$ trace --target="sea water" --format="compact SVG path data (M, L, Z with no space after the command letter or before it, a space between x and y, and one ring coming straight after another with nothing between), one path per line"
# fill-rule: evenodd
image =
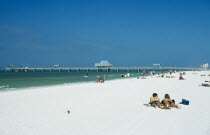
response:
M125 75L129 72L101 72L91 71L87 72L85 71L81 71L79 72L0 72L0 91L16 89L32 87L48 86L64 84L78 83L91 82L96 82L96 80L100 77L105 77L105 81L110 80L119 79L121 78L121 74L124 73ZM130 72L130 77L135 77L142 76L142 73L136 71Z
M119 79L123 78L121 76L123 72L126 76L129 72L130 76L125 78L136 78L140 76L142 76L142 71L138 72L138 71L133 70L128 71L126 70L124 71L118 71L120 72L114 71L109 72L101 71L103 72L89 71L84 71L76 72L78 71L64 72L0 72L0 91L13 90L17 90L17 89L33 87L50 86L64 84L80 83L89 82L96 82L99 77L104 77L105 81L110 80ZM162 71L157 71L154 73L158 74ZM148 75L150 75L150 71L147 71Z

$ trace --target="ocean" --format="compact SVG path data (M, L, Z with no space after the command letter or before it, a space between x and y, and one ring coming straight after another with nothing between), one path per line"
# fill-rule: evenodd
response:
M106 76L105 77L105 81L108 80L120 79L122 73L127 74L127 72L99 72L93 71L85 72L87 71L83 71L79 72L0 72L0 91L11 90L23 88L36 87L46 86L50 86L64 84L78 83L91 82L96 82L96 80L100 77ZM142 73L134 72L130 72L130 77L133 77L142 76Z
M75 72L77 71L73 72L0 72L0 91L12 90L16 90L18 89L36 87L49 86L65 84L79 83L90 82L96 82L99 77L104 77L105 75L105 81L109 80L120 79L121 79L121 74L124 73L125 75L129 72L127 71L122 71L118 72L114 71L109 72L101 71L103 72L89 71L90 72L85 71ZM133 71L129 71L130 75L130 78L136 78L140 76L142 76L142 70L141 72ZM156 74L161 72L160 71L156 71Z

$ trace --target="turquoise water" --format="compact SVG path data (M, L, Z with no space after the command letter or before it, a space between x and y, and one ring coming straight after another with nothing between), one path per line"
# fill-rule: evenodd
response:
M129 72L127 70L118 72L116 71L107 72L103 71L102 72L90 71L89 72L80 70L82 71L78 72L74 71L70 72L0 72L0 91L13 90L17 90L17 89L34 87L49 86L65 84L77 83L92 82L96 82L97 79L102 76L105 76L105 81L109 80L120 79L121 79L121 74L124 73L125 75ZM135 70L131 70L129 71L130 75L130 78L136 78L142 76L142 71L138 72ZM161 73L161 71L156 70L155 72L156 74ZM147 73L149 74L150 72L148 69ZM167 70L165 70L166 74Z
M0 91L16 89L33 87L48 86L64 84L75 83L92 82L96 82L97 78L105 75L105 81L108 80L120 79L122 73L127 74L128 72L102 72L89 71L89 72L82 71L80 72L0 72ZM135 77L142 76L142 72L138 73L137 71L130 72L130 77Z

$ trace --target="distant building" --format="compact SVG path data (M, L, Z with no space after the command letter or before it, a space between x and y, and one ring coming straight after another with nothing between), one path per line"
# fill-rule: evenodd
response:
M201 65L201 68L208 69L209 67L208 63Z
M156 68L160 68L161 66L161 64L153 64L153 67Z
M95 67L102 68L109 68L113 66L112 64L111 64L107 61L100 61L100 63L96 63L95 66Z

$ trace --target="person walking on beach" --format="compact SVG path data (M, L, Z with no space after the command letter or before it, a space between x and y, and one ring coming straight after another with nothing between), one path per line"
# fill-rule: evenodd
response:
M154 108L159 107L160 107L160 100L157 93L153 93L152 97L150 98L150 102L151 106L156 107Z

